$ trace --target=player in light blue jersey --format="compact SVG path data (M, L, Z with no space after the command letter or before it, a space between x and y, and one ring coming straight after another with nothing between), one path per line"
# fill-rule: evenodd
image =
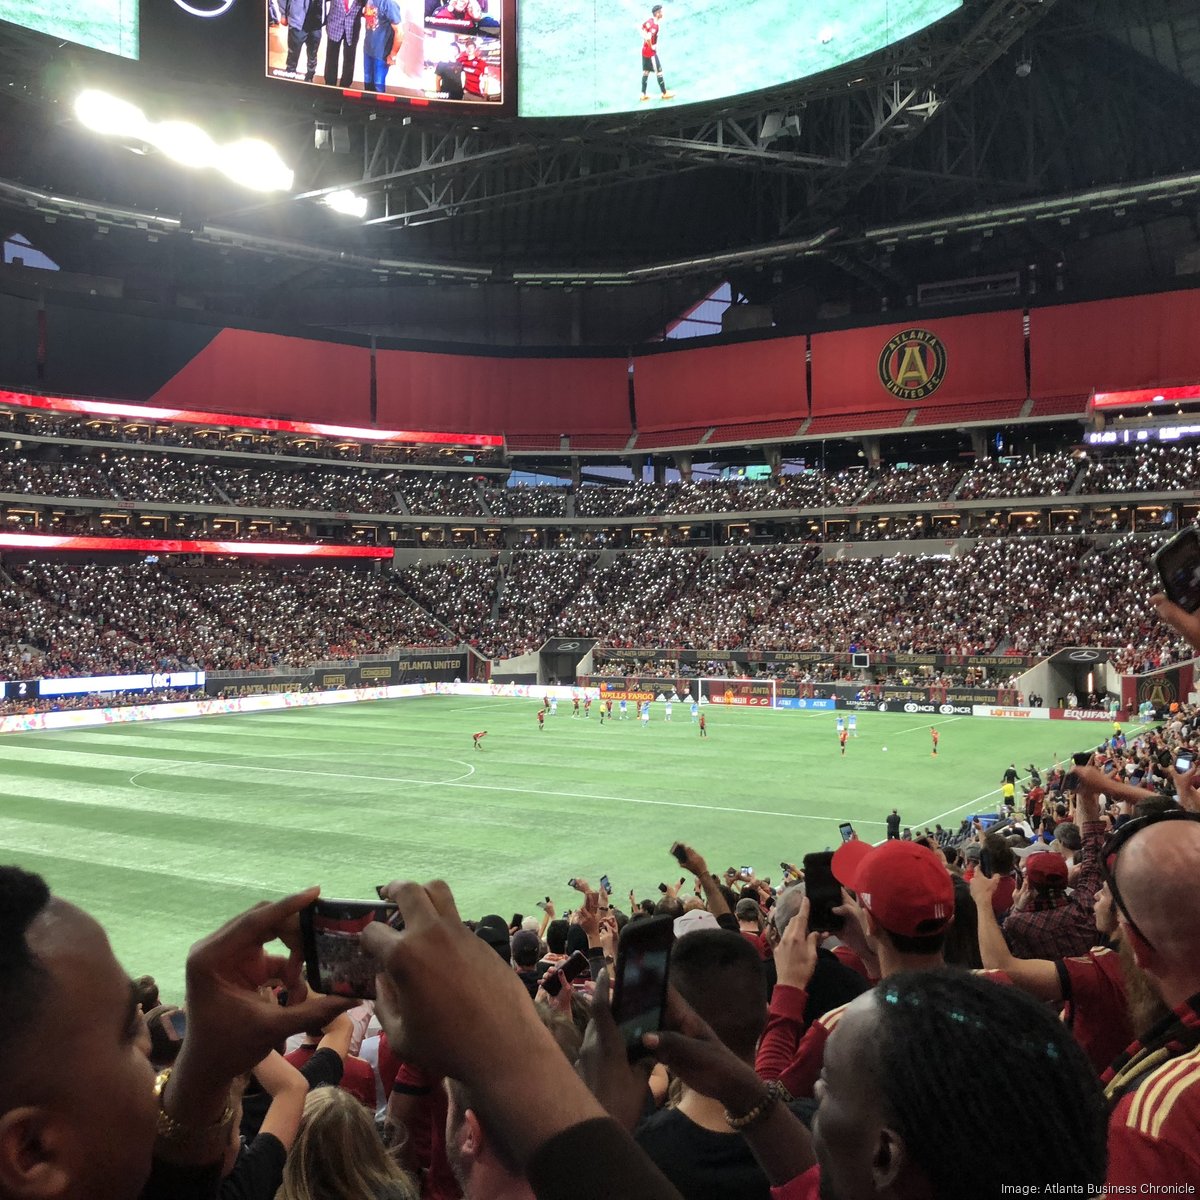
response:
M843 731L845 727L845 720L843 716L839 715L836 718L836 732L840 735Z
M557 699L552 697L550 701L550 715L552 716L556 715L557 711Z
M641 706L640 717L643 729L647 727L650 719L650 705L648 701L644 701Z
M699 714L699 706L697 702L693 701L690 706L691 720L692 723L697 723Z
M672 703L668 701L665 702L664 715L664 720L667 722L671 722L672 718Z
M848 729L851 736L857 738L857 715L852 713L848 717Z
M627 702L624 698L619 701L619 719L625 720L627 716Z

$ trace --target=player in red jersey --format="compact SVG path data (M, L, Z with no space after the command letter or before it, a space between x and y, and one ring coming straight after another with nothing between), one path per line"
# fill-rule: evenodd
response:
M612 719L613 703L611 699L605 701L605 708L607 717L611 721Z
M642 39L642 66L641 101L648 100L647 83L650 72L656 74L662 100L672 99L675 95L667 89L661 64L657 51L657 44L663 12L663 6L657 3L652 9L650 17L640 25L640 32Z
M481 742L483 738L487 736L487 730L476 732L472 735L474 750L482 750Z
M848 737L848 732L844 727L839 734L840 751L842 756L845 756Z
M701 712L699 719L699 732L701 738L707 738L706 723L705 715Z
M586 697L584 703L584 714L585 718L589 718L592 701L591 697Z
M537 717L539 732L544 731L545 715L546 715L545 708L538 710Z
M935 758L938 754L938 747L940 735L936 728L931 728L931 732L932 748L931 753Z
M474 39L467 39L464 52L459 55L456 61L462 70L462 86L466 97L479 100L486 99L483 89L483 80L487 65L486 60L480 55L478 46Z
M578 718L580 701L578 696L573 696L573 707L572 718Z

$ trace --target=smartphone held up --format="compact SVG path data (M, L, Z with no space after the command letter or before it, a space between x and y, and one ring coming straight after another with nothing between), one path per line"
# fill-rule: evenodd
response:
M306 977L310 986L321 994L367 999L376 998L375 978L379 968L376 960L361 947L361 934L373 921L392 923L397 913L397 905L386 901L363 901L319 898L300 912L300 925Z

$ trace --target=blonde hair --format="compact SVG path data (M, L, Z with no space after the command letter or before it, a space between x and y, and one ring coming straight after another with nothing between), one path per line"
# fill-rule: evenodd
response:
M418 1191L411 1177L389 1156L375 1128L370 1112L355 1098L341 1088L325 1086L308 1093L299 1134L287 1158L281 1186L275 1200L418 1200Z

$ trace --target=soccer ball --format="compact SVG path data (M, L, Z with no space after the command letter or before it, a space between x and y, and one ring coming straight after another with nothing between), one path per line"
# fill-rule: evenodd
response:
M883 746L882 749L883 752L887 752L888 748L885 746Z

